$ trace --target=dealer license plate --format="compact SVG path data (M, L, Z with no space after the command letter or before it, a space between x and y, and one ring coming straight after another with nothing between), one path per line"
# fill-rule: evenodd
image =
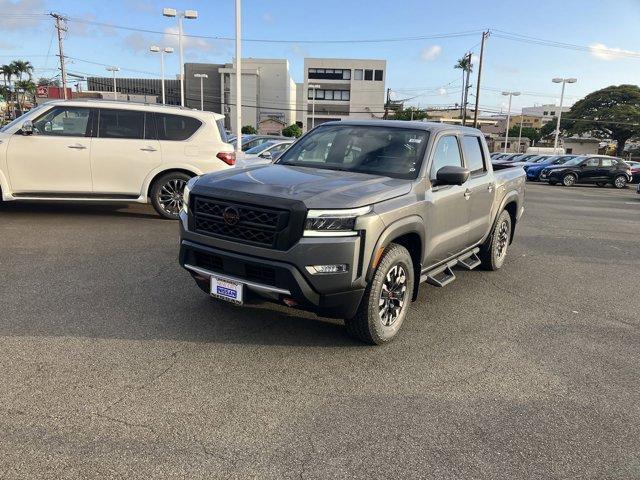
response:
M240 305L243 305L243 284L218 277L212 275L211 280L211 295L216 298Z

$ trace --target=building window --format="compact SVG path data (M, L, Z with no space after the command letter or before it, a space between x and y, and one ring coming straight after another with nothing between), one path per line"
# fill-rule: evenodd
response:
M333 100L334 98L333 93L335 93L331 90L328 90L324 91L325 96L324 97L325 100Z
M554 111L550 112L551 117L552 116L555 116L556 112Z
M354 79L357 80L363 80L363 70L361 69L355 69L354 72Z
M383 70L375 70L375 74L374 79L376 81L382 81L383 79Z
M316 99L325 99L325 91L323 90L318 89L317 91L316 89Z
M543 114L543 116L548 116L549 112L548 111L544 111Z
M350 92L347 90L335 90L315 89L315 100L327 100L350 101ZM313 89L308 89L308 98L309 100L313 99Z
M373 79L373 70L366 69L364 72L364 80L367 81L372 81Z
M351 78L351 70L341 69L334 69L308 68L308 78L311 79L341 80Z

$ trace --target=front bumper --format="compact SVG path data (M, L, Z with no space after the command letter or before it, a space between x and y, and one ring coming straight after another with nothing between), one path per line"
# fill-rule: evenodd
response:
M228 251L184 239L180 243L180 264L191 273L201 289L208 292L210 277L216 275L243 283L252 296L314 312L322 316L337 318L348 318L354 317L365 289L355 286L345 278L350 272L339 274L322 274L313 276L318 278L308 279L310 275L304 269L290 263ZM333 280L328 288L322 288L328 280Z

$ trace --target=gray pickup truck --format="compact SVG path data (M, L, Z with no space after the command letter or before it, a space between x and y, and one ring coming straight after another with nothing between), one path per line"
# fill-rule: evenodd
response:
M323 123L295 142L274 164L253 166L195 177L184 190L184 206L180 216L180 264L191 273L200 288L215 298L239 304L258 297L335 318L344 318L348 332L362 341L375 344L387 342L397 334L423 281L442 288L455 279L453 267L500 269L524 209L525 175L521 168L503 168L494 172L483 134L476 129L426 122L378 121L343 121Z

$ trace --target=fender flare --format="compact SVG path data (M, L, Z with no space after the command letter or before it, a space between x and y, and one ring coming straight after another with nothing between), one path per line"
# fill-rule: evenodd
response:
M195 176L204 174L200 169L199 169L190 164L184 163L169 163L165 164L163 163L155 168L147 174L143 183L141 193L141 197L148 197L151 184L152 180L158 175L168 171L175 170L184 170L190 172Z
M414 233L418 235L421 243L419 265L421 268L422 260L424 255L425 241L424 220L419 215L412 215L393 222L384 229L378 238L369 259L366 274L366 279L368 283L373 276L374 264L378 251L387 246L396 238L409 233ZM420 273L418 270L417 275L416 283L419 283L419 277Z
M508 193L504 197L495 213L494 217L492 221L490 230L486 238L481 244L486 244L491 239L499 216L501 212L505 210L507 203L511 203L511 200L515 200L516 206L516 217L514 220L512 227L512 232L510 240L510 243L512 243L517 222L518 222L518 213L520 209L520 205L521 199L518 192L513 190Z

